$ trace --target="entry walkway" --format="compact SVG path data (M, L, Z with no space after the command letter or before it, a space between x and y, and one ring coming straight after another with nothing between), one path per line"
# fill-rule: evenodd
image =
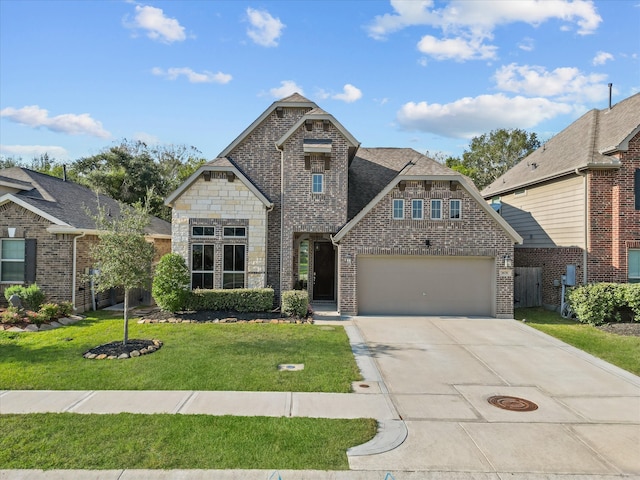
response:
M240 471L200 470L172 471L126 470L100 471L58 471L0 470L0 480L18 479L55 480L66 478L112 480L163 479L199 480L207 478L226 479L313 480L317 479L358 480L474 479L479 480L580 480L640 478L640 378L512 320L427 317L360 317L335 322L345 326L364 380L355 383L353 394L274 392L100 391L0 391L0 413L61 412L90 413L202 413L216 415L300 416L338 418L371 417L379 420L382 432L370 443L349 450L350 472L244 470ZM490 396L512 396L536 403L537 410L527 412L502 410L486 402Z

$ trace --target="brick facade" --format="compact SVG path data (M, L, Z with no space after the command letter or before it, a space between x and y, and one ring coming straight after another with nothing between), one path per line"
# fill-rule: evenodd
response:
M496 317L513 318L513 277L503 277L499 274L504 256L513 257L513 241L504 231L468 193L459 187L456 191L450 191L449 182L436 182L429 191L423 190L421 182L410 182L402 192L396 187L377 203L365 216L340 242L340 311L346 314L355 314L358 310L356 296L357 284L356 280L358 255L393 255L491 257L496 259L495 281L496 285L495 313ZM412 199L423 199L426 206L432 198L443 199L443 220L411 220L411 209L405 208L405 220L394 220L391 215L393 199L405 199L405 205L410 205ZM460 220L448 220L449 199L462 199L462 214ZM427 237L430 241L430 247L424 245ZM352 259L350 266L347 257Z

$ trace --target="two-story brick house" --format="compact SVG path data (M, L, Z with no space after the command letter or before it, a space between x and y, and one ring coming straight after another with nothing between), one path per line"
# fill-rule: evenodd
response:
M515 248L515 267L542 267L542 301L547 307L556 308L561 304L561 276L567 271L567 265L574 265L578 283L607 282L640 282L640 94L636 94L612 106L601 110L595 109L586 113L483 190L482 195L500 211L502 215L523 238L523 243Z
M116 291L97 294L84 274L94 266L90 253L91 247L99 241L95 218L99 204L112 215L118 216L120 207L118 202L78 184L24 168L15 167L0 170L0 305L5 304L4 289L12 285L37 283L52 302L71 302L79 312L96 307L103 307L122 300L122 296ZM156 259L171 249L171 224L155 217L150 217L150 223L146 230L148 241L153 242L156 248ZM151 300L148 292L141 292L145 302ZM135 304L139 298L132 298Z
M360 143L334 117L297 93L274 103L212 161L204 165L167 198L166 203L172 207L172 246L189 264L192 288L274 287L276 294L294 288L307 288L312 301L333 301L343 315L383 313L512 316L513 298L510 264L514 245L522 239L486 202L468 179L411 149L360 148Z

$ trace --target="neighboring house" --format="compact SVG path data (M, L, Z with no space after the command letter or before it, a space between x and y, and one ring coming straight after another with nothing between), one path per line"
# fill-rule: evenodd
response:
M483 315L513 317L513 283L510 266L514 242L522 241L518 234L486 203L470 180L411 149L381 148L360 148L359 142L334 117L297 93L273 104L212 161L204 165L167 198L166 204L172 207L172 249L184 257L191 271L191 288L273 287L279 299L280 292L296 288L307 288L312 301L335 301L341 314L392 314Z
M542 267L542 297L544 305L554 308L561 304L561 276L567 271L567 265L575 265L578 283L605 282L640 282L640 94L636 94L607 109L589 111L487 187L482 193L523 238L525 242L515 249L515 267Z
M70 301L80 312L91 308L95 297L97 306L106 306L122 298L115 297L114 292L92 297L91 284L85 280L85 275L93 265L90 256L90 247L98 241L97 232L92 215L96 215L98 203L114 216L119 214L119 204L115 200L95 193L87 188L71 182L23 168L16 167L0 170L0 302L6 302L2 292L9 285L37 283L50 300L55 302ZM155 243L158 257L170 251L171 231L169 222L153 217L147 230L149 240Z

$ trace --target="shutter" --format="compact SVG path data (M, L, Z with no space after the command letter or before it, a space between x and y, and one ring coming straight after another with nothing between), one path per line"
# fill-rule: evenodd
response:
M25 283L31 284L36 282L36 239L25 239Z
M640 169L636 169L635 172L635 181L634 185L635 201L635 208L636 210L640 210Z

